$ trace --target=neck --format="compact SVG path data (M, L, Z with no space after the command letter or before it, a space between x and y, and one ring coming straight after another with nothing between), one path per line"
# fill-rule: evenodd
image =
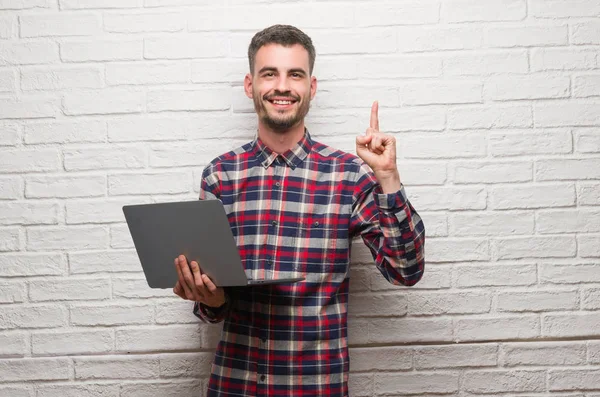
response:
M291 149L303 138L305 130L304 121L299 122L297 125L285 131L276 132L269 128L259 121L258 132L259 137L264 144L276 153L281 154Z

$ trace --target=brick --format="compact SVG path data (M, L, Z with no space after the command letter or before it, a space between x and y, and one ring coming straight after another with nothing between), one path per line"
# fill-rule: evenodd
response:
M575 179L579 180L588 179L600 179L600 160L595 158L583 158L581 159L565 159L543 160L536 162L536 180L540 181L551 180L571 180Z
M14 146L21 142L21 126L14 122L6 121L4 122L0 121L0 146Z
M438 318L430 319L412 318L408 321L402 318L371 318L367 319L354 319L354 323L359 326L354 330L360 330L361 321L367 321L367 334L362 336L361 339L367 339L369 343L398 343L431 342L448 341L452 340L451 320L447 318ZM361 343L358 338L354 343Z
M75 372L75 380L100 379L150 379L159 376L159 361L158 357L148 356L115 356L111 357L79 358L73 359Z
M541 76L535 76L529 75L524 77L519 76L501 77L492 77L485 81L485 87L483 91L483 97L487 100L500 101L530 99L543 99L566 98L570 96L570 88L571 82L569 77Z
M231 106L231 91L227 88L209 88L200 90L161 90L149 91L147 95L148 99L147 107L149 112L172 111L185 111L200 110L204 111L213 110L228 110Z
M213 34L209 33L200 35L196 34L177 37L176 36L147 38L144 41L144 57L147 59L183 59L206 58L222 58L228 55L228 41L227 36L220 34ZM224 60L215 61L225 69L228 62ZM238 81L242 81L243 75L239 75Z
M349 377L348 384L350 395L358 397L371 397L373 394L374 373L368 374L353 374L353 376Z
M6 387L0 387L0 397L34 397L34 392L32 386L10 386Z
M400 92L401 100L402 104L408 106L438 104L436 105L447 104L458 104L481 103L483 99L482 100L483 83L474 81L445 81L441 82L423 82L407 83L402 86Z
M82 0L59 0L59 5L61 10L72 9L93 9L116 8L135 8L143 6L143 0Z
M46 384L36 385L37 397L91 397L95 396L110 397L119 397L119 384L80 384L68 383L66 384Z
M196 0L144 0L144 6L148 8L155 7L167 7L172 6L189 5L193 5L204 4ZM206 5L210 5L214 3L205 1Z
M153 305L143 304L129 303L125 305L113 304L74 304L70 306L70 320L72 325L83 326L93 326L97 327L108 326L116 326L138 324L142 324L146 325L152 323L154 319L154 309Z
M176 382L171 381L164 383L139 383L139 384L127 382L127 384L121 385L120 392L120 397L141 397L153 395L159 395L162 397L194 397L202 394L207 389L202 380L192 380L194 381Z
M493 26L486 29L486 42L488 46L493 47L507 48L518 47L531 47L568 45L569 39L568 25L547 25L528 25L515 27L513 26Z
M73 224L100 223L124 222L124 217L122 207L126 205L130 205L148 203L148 198L138 199L117 200L104 198L100 200L87 200L68 202L66 205L66 224Z
M600 265L595 264L577 263L572 264L544 264L540 265L540 279L542 283L561 284L572 284L587 283L600 282Z
M548 383L550 391L570 391L593 390L600 389L600 370L596 369L565 369L563 370L557 369L548 371Z
M583 17L600 16L600 3L596 0L534 0L530 2L530 15L537 18L558 18Z
M200 164L207 164L214 159L216 153L224 153L243 145L245 141L238 140L206 139L203 145L197 144L184 143L172 145L161 144L161 145L152 146L149 157L149 163L151 167L174 167L191 166L196 167Z
M538 233L543 234L576 233L600 232L600 211L596 211L584 209L576 210L561 210L537 212L536 226Z
M453 130L468 129L514 128L530 128L533 124L533 115L530 107L521 105L495 105L491 107L487 106L483 107L479 106L457 107L448 110L448 127Z
M494 318L484 317L462 317L455 320L454 325L454 334L457 341L479 341L534 338L540 336L540 321L538 315L522 315L520 316L495 316Z
M496 0L489 2L483 3L471 0L450 0L442 2L441 15L442 21L449 22L469 22L492 21L521 21L527 16L527 5L525 0ZM469 12L464 12L467 8Z
M202 347L206 348L213 347L202 340L204 335L196 323L192 325L178 325L148 328L124 329L115 330L116 338L116 350L122 352L147 352L171 350L196 350Z
M387 28L382 28L344 29L307 31L314 43L318 43L319 51L320 55L365 53L370 54L384 54L395 53L398 47L398 36L397 31L393 28ZM241 48L245 47L245 51L239 51L233 44L230 51L234 54L246 54L249 41L244 35Z
M566 310L577 310L579 307L579 295L578 291L551 290L553 291L536 290L529 292L521 292L515 291L499 292L497 298L497 310L501 312L536 312Z
M47 380L51 381L62 380L68 380L71 372L69 360L64 358L46 359L33 359L27 358L25 359L16 359L0 360L0 379L3 379L3 382L20 382L38 380Z
M24 185L22 179L16 176L2 176L0 179L0 200L13 200L23 198Z
M106 123L102 121L89 120L81 121L66 121L29 123L24 126L24 140L26 144L63 143L93 143L104 142L106 138Z
M110 251L94 251L69 253L69 269L71 274L79 274L111 272L134 271L139 271L141 268L137 254L135 250L114 250Z
M25 334L16 334L12 333L8 334L0 335L0 346L2 346L0 353L0 361L2 358L19 357L24 357L26 353L26 338ZM2 392L0 388L0 396L2 396Z
M14 329L39 328L64 327L67 323L66 311L63 306L53 305L6 305L0 306L0 329ZM4 380L9 380L2 376L2 366L0 363L0 377Z
M186 62L136 62L134 63L113 63L106 65L106 80L108 85L156 85L174 83L185 83L190 81L190 65Z
M32 333L32 351L33 355L61 355L106 353L111 351L114 343L112 332L111 330L98 330L94 331L77 331L45 333Z
M27 249L31 251L55 250L76 250L99 249L106 249L108 242L108 230L103 227L45 227L41 228L29 228L27 231Z
M497 73L507 73L524 74L529 72L528 56L526 51L485 51L479 50L473 53L453 52L444 56L443 61L444 74L451 76L490 75Z
M147 194L165 194L188 193L191 189L191 179L189 173L185 172L164 172L160 173L130 174L113 174L108 176L109 195Z
M577 201L579 205L596 205L600 204L600 186L595 182L582 182L577 184Z
M71 13L63 15L63 14L55 14L31 15L22 15L19 17L20 23L20 33L21 37L69 36L86 36L95 35L100 33L102 23L99 15L91 14Z
M411 189L410 200L418 209L423 211L446 210L466 210L471 209L473 210L486 208L486 200L487 194L485 189L469 187L459 188L436 188L414 187Z
M469 50L481 48L483 44L483 30L478 27L443 27L445 28L427 26L423 27L414 27L400 27L398 31L398 47L400 51L404 53L425 52L441 51L446 50Z
M7 15L0 17L0 39L9 39L13 38L17 35L18 29L18 24L16 16Z
M544 258L549 258L574 257L576 254L576 243L574 237L559 236L535 237L531 237L506 238L498 239L493 242L493 251L498 259Z
M546 371L536 371L513 370L509 371L467 371L465 375L463 388L470 393L490 393L494 394L504 392L537 392L546 390Z
M442 61L440 57L424 56L395 56L377 56L359 59L357 66L357 77L366 79L381 78L402 78L435 77L441 76L442 72ZM343 65L333 64L337 67L329 73L341 73L340 69L347 67L346 64L352 60L348 59L343 61ZM322 73L324 68L320 59L318 67L316 64L315 69L319 68L315 73L321 81L324 78ZM416 85L411 86L416 92ZM353 75L348 78L355 78Z
M582 153L600 153L600 137L595 129L577 129L575 132L575 143L576 151Z
M567 130L547 130L532 132L524 131L496 132L489 133L489 143L490 153L494 156L498 157L543 154L567 154L572 152L572 139L571 132Z
M226 61L221 59L204 59L202 60L195 60L191 62L191 80L195 83L237 83L241 82L248 71L248 62L243 59L230 60ZM320 70L325 70L327 63L320 65ZM319 73L320 80L325 78L324 74ZM341 71L343 73L348 71Z
M113 292L113 298L144 299L158 297L173 297L173 291L168 289L153 289L149 287L145 278L133 277L115 277L112 282Z
M91 279L73 278L67 279L53 279L37 281L31 281L29 284L29 296L32 301L51 301L74 300L96 300L109 299L111 295L110 284L110 280L106 278Z
M490 207L495 210L502 209L533 209L555 207L567 207L575 205L575 190L573 184L536 184L527 186L504 186L492 187L490 193Z
M600 312L592 312L590 313L577 313L545 314L542 318L542 335L550 337L583 337L596 336L600 335Z
M165 13L145 13L123 14L105 14L103 19L104 21L104 28L107 32L116 33L134 33L157 32L174 32L183 31L186 27L186 17L180 13Z
M442 213L430 212L429 213L420 211L419 213L425 224L427 224L427 237L448 237L449 233L449 225L448 216Z
M4 99L0 99L0 119L33 119L38 118L55 117L58 112L58 102L54 99L44 99L28 97L18 99L8 98Z
M589 44L593 45L596 44L600 44L600 22L592 20L579 23L572 23L571 41L573 44L584 45Z
M534 234L534 214L529 212L515 212L508 214L504 212L474 212L470 213L466 212L462 212L450 215L450 227L451 235L456 237L467 236L486 236L493 237L505 235L529 235ZM507 216L510 216L511 222L506 222Z
M25 225L48 224L57 224L59 219L59 206L55 203L47 203L41 202L37 203L21 202L0 202L0 220L2 225Z
M49 8L53 6L53 1L49 0L21 0L17 1L11 0L0 0L0 9L5 10L19 10L41 8Z
M398 145L403 153L405 158L433 159L456 158L461 158L484 157L486 152L486 136L480 133L448 133L441 133L425 134L419 133L407 134L398 139Z
M528 162L472 162L466 163L454 163L454 183L492 183L515 182L525 182L532 181L533 177L533 164Z
M584 343L564 342L542 342L530 343L527 342L523 343L511 343L503 344L501 348L502 352L502 360L505 366L554 366L577 365L585 365L586 361L586 347Z
M0 70L0 93L12 93L16 92L17 84L17 75L15 71L11 70Z
M66 268L66 261L62 255L56 254L41 254L20 253L16 254L4 254L0 255L0 277L28 276L40 276L61 275L65 274Z
M408 314L412 316L423 315L463 314L480 313L489 313L491 306L492 298L490 294L486 294L473 292L448 293L450 292L432 293L428 292L424 293L415 293L407 294L408 308ZM373 309L372 313L380 313L383 305Z
M368 348L350 348L349 351L352 364L351 372L370 372L375 370L386 371L409 370L412 366L412 361L413 353L411 349L404 347L387 347L383 348L377 347L370 347Z
M146 101L144 92L129 90L125 90L118 88L112 88L99 91L87 92L67 92L64 97L63 105L65 114L70 116L81 115L108 114L139 113L144 110Z
M595 51L576 49L554 48L539 48L531 50L531 72L560 70L564 71L573 70L586 70L595 69L597 64Z
M46 68L41 69L39 68L25 69L21 71L21 89L25 91L36 90L61 90L75 88L100 88L104 86L103 70L96 67L92 68L88 67L84 68L80 67L76 68L68 67L70 68Z
M408 394L439 393L451 393L459 391L459 373L435 373L413 372L411 373L376 373L374 379L375 379L374 388L376 395L388 395L398 391L398 385L402 385L402 392Z
M600 96L599 89L600 91L600 75L584 75L580 76L573 76L573 96L581 98L596 97Z
M489 243L487 240L444 238L437 238L428 240L428 261L433 263L442 262L457 262L480 261L486 261L490 259L490 254Z
M588 359L590 363L592 363L596 364L600 363L600 343L597 341L589 341L587 345L588 345ZM599 396L594 396L597 397Z
M504 264L500 267L496 266L484 266L478 265L457 267L454 272L454 284L458 287L472 287L495 286L523 286L532 285L537 282L537 274L535 265L525 264L516 265Z
M574 102L572 103L563 103L559 105L555 104L534 105L534 110L536 126L547 127L574 126L583 126L600 125L600 103L580 103Z
M445 163L421 162L414 162L412 161L408 162L400 161L398 163L398 167L401 173L401 179L405 186L434 185L444 185L447 180L447 167Z
M396 293L388 294L380 294L374 295L371 293L356 293L349 296L349 304L352 308L353 315L359 317L382 316L404 316L407 312L407 300L405 295Z
M355 14L359 16L356 21L359 27L384 26L433 24L439 21L439 1L428 0L419 2L410 2L398 4L383 4L373 7L368 4L358 4L355 10ZM342 7L338 6L337 10Z
M156 314L156 324L180 324L185 323L198 324L198 318L192 313L193 303L186 301L178 300L180 301L168 302L162 302L156 306L155 310Z
M584 289L582 292L582 307L587 310L600 310L600 289Z
M134 248L134 244L129 231L127 225L111 225L110 230L110 247L114 249Z
M450 274L450 269L446 268L443 266L436 265L434 269L430 268L426 269L427 276L415 286L410 288L422 290L423 289L445 289L450 288L451 278L447 276ZM390 283L378 272L371 268L370 276L371 290L374 291L394 291L399 287Z
M0 149L0 172L7 173L45 172L50 171L56 171L60 169L60 158L58 150L54 149L24 149L20 148L15 150L9 149Z
M84 41L80 39L76 41L72 40L65 40L60 43L60 58L65 62L90 62L113 61L138 60L143 59L143 40L133 40L129 39L117 40L112 39L102 40L88 40Z
M27 198L61 198L84 197L92 197L103 196L106 191L106 178L101 175L75 176L61 176L36 176L26 177L25 182L25 194Z
M198 374L206 374L210 373L213 357L213 352L201 352L199 353L187 353L165 354L161 355L159 363L161 377L171 378L172 377L179 377L194 378L198 376Z
M25 283L21 282L0 282L0 303L19 303L24 301L27 295Z
M481 367L496 366L498 361L497 357L498 347L496 344L488 344L474 345L462 344L459 346L428 346L416 348L414 354L414 366L418 369L431 369L436 370L442 368Z
M173 141L186 139L190 130L189 121L180 117L176 118L170 117L151 117L145 116L142 118L137 118L133 117L110 120L108 122L108 138L109 142L125 142L148 141Z
M64 149L64 166L67 171L96 170L101 169L117 169L121 168L132 169L136 169L145 167L147 162L147 153L145 147L119 146L108 146L102 147L97 146L93 147L85 147L74 149Z
M21 237L20 232L18 228L0 228L0 252L19 251L21 246Z
M33 42L9 41L0 46L0 65L18 65L41 64L56 63L59 59L58 44L50 42Z
M583 258L594 257L600 258L600 235L577 235L578 251L578 255Z

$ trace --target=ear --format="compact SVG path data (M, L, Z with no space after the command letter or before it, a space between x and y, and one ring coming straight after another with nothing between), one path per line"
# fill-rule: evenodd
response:
M244 89L247 97L251 99L253 98L252 87L252 74L249 73L245 75L244 82Z
M311 100L314 99L315 96L317 91L317 80L315 76L311 76L311 89L310 87L311 95Z

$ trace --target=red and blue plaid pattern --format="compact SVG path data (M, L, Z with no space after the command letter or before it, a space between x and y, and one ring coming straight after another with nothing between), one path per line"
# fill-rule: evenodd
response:
M281 155L273 152L258 139L217 158L203 172L200 199L218 198L223 202L249 278L306 277L300 283L230 289L228 306L219 313L213 313L202 305L195 304L194 313L207 322L224 322L222 336L217 348L207 392L207 396L348 396L347 310L349 279L350 248L353 237L360 235L373 254L377 268L390 283L411 286L418 282L424 271L424 227L420 217L407 199L403 187L396 194L383 194L371 170L356 156L336 150L312 140L308 132L293 149Z

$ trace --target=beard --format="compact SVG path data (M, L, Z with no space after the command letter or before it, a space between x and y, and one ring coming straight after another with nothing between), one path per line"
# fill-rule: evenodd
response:
M275 132L283 134L303 120L308 113L310 106L310 95L304 97L296 96L288 92L286 94L276 91L272 94L261 97L259 93L253 92L253 99L255 110L262 122L269 128ZM296 102L294 104L295 109L285 110L279 110L273 109L270 114L265 102L268 102L271 97L286 98Z

